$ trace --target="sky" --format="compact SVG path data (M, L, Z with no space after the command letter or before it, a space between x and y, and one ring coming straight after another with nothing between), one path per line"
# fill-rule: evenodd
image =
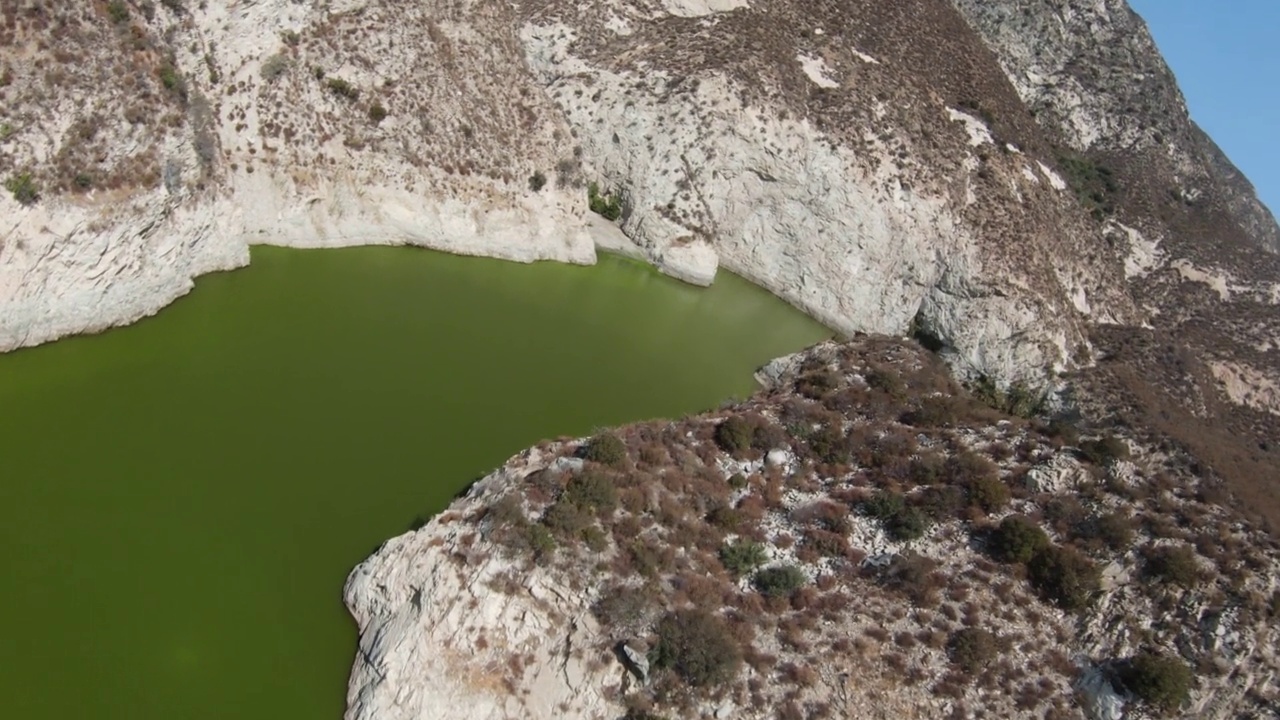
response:
M1254 185L1260 198L1275 213L1280 213L1280 27L1280 0L1130 0L1130 4L1145 20L1187 99L1192 118L1207 132Z

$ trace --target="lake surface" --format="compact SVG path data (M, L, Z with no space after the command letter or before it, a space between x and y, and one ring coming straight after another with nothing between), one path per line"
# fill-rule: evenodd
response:
M190 296L135 326L0 356L0 627L0 703L5 717L153 720L339 720L356 636L339 596L347 572L385 540L439 509L469 482L540 438L586 434L598 426L699 411L753 391L752 371L765 361L827 337L829 332L778 299L725 272L709 290L682 285L636 263L609 256L593 269L546 263L529 266L386 247L312 251L254 248L251 268L202 278Z

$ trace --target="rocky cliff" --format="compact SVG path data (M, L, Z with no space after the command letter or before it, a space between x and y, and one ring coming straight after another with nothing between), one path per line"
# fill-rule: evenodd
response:
M1122 0L844 0L615 0L587 5L550 0L389 2L385 0L94 1L13 0L1 8L0 128L0 351L133 321L186 293L197 275L247 264L253 243L313 247L392 242L523 261L594 262L597 245L633 254L690 283L711 283L721 266L759 283L843 333L912 334L988 394L1055 386L1054 412L1124 429L1145 459L1104 483L1153 483L1182 500L1122 509L1177 519L1188 489L1222 481L1211 510L1233 548L1268 521L1279 527L1280 354L1280 232L1243 177L1195 125L1141 21ZM481 508L566 447L524 457L420 534L394 541L353 576L347 598L365 630L352 693L353 717L442 717L465 698L481 716L601 714L634 685L599 645L617 639L584 608L600 596L571 566L546 576L496 552ZM1060 703L1081 672L1111 688L1148 647L1198 663L1245 657L1239 693L1202 673L1189 703L1212 717L1270 701L1275 691L1247 631L1234 631L1229 658L1186 629L1229 607L1258 605L1230 585L1217 594L1103 601L1083 627L1064 616L1010 617L1029 644L1051 630L1063 659L1023 647L1014 658L1041 658L1046 681L1040 690L1014 687L1023 678L944 682L952 640L920 639L931 626L890 593L878 615L830 620L851 633L892 625L903 638L832 649L836 657L880 657L891 670L809 677L811 621L756 646L734 620L735 648L767 654L713 705L743 712L760 700L789 718L811 705L895 716L987 708L993 714L1075 712ZM937 524L947 536L920 547L923 560L977 564L993 512ZM847 474L788 464L776 481L837 490ZM1103 631L1182 608L1172 629L1137 627L1117 637ZM863 525L846 543L877 556L900 556L903 546L876 544ZM1144 536L1156 551L1166 540L1213 545L1160 527ZM506 516L519 528L538 527L536 502ZM838 581L903 588L844 566ZM588 219L590 187L617 225ZM782 551L792 530L773 527L760 538ZM674 613L685 600L662 595L648 609ZM1056 451L1024 463L1066 463L1079 452ZM1054 542L1076 543L1070 522L1051 532ZM866 682L881 695L851 694L849 678ZM1018 488L1020 471L1001 464L1001 481ZM995 424L990 442L1023 442ZM648 694L641 700L678 705L676 695ZM808 690L779 690L777 672ZM852 366L840 382L872 381ZM495 581L512 591L500 597L480 588ZM705 557L688 570L723 571ZM809 581L826 572L805 560Z

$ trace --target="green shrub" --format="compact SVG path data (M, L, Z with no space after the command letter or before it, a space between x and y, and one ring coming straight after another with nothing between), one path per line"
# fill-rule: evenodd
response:
M1128 549L1133 541L1133 527L1132 522L1126 515L1116 512L1110 512L1086 521L1080 529L1080 533L1083 537L1100 540L1110 550L1118 552Z
M719 554L720 561L728 571L736 576L743 576L753 571L764 563L767 557L764 547L759 543L748 541L738 541L721 547Z
M165 63L158 71L158 75L164 88L185 102L187 96L187 87L185 79L173 65L169 63Z
M528 178L528 183L529 189L533 192L538 192L547 184L547 176L541 171L536 171Z
M563 537L576 537L589 525L593 522L593 518L585 509L562 498L550 506L544 513L540 523Z
M712 509L707 515L706 519L708 523L716 527L729 532L736 532L742 523L744 519L742 512L732 507L722 505Z
M1100 571L1088 558L1073 548L1050 546L1035 555L1028 566L1029 579L1045 599L1054 603L1063 609L1072 612L1083 610L1090 605L1096 592L1100 589Z
M107 5L107 11L109 16L113 23L120 24L128 21L130 17L130 12L126 3L122 0L112 0Z
M621 465L627 458L627 449L625 443L616 435L612 433L604 433L589 440L584 449L583 457L590 461L613 466Z
M1081 443L1080 450L1083 455L1088 461L1100 466L1106 466L1116 461L1129 459L1130 451L1127 444L1122 440L1113 435L1107 435L1102 438Z
M797 566L787 564L765 568L756 572L753 583L757 590L766 596L775 597L782 597L789 596L805 585L807 579L804 573Z
M1145 568L1147 575L1159 582L1185 588L1193 587L1200 580L1200 569L1196 559L1196 551L1188 546L1163 546L1147 553Z
M1098 220L1115 212L1115 196L1119 188L1112 171L1082 155L1071 153L1061 153L1058 159L1058 165L1081 205Z
M349 101L353 101L359 98L360 90L344 79L335 77L326 79L325 87L331 92Z
M735 456L739 456L752 448L756 427L745 418L735 415L727 418L717 425L714 437L718 446L725 451Z
M1004 519L992 535L990 547L993 555L1002 562L1017 563L1026 563L1050 546L1049 538L1037 524L1023 516L1009 516Z
M656 629L658 640L650 658L652 667L671 669L690 686L699 687L723 685L735 679L742 662L742 651L725 622L718 616L701 609L690 609L668 613L658 623Z
M990 377L982 376L969 387L971 393L978 399L994 409L1012 415L1025 418L1031 418L1042 413L1045 405L1046 397L1044 393L1038 392L1021 382L1011 384L1007 390L1002 390Z
M905 497L900 493L885 491L879 491L863 503L863 510L867 515L882 521L882 522L905 510L906 506Z
M374 102L368 109L368 116L373 123L378 124L382 122L389 114L386 108L378 102Z
M988 513L997 512L1008 504L1011 496L1010 490L1004 482L997 477L990 475L984 475L973 478L966 487L970 503L978 506Z
M78 189L85 190L89 189L93 184L93 177L86 172L79 173L73 178L73 182Z
M33 205L38 201L40 194L38 187L30 173L22 173L13 176L5 183L5 187L9 190L16 201L25 206Z
M616 193L601 194L600 189L597 183L593 182L588 187L588 197L590 210L610 221L616 221L622 216L622 204L620 196Z
M528 526L526 533L526 538L529 549L537 556L542 556L554 551L555 545L555 541L548 529L539 524L533 524Z
M1131 659L1122 669L1121 677L1126 687L1141 700L1164 713L1171 713L1178 710L1188 699L1193 678L1190 668L1180 659L1146 651Z
M982 671L996 659L999 653L999 640L993 633L984 629L972 627L966 627L952 633L948 640L947 647L949 659L967 674L976 674Z
M919 508L907 505L904 497L900 493L879 491L863 504L864 513L879 520L886 533L893 539L900 541L907 541L917 539L923 536L931 524L929 516Z
M563 499L583 508L588 508L599 511L611 511L617 506L617 495L612 481L606 476L597 472L586 471L576 475L567 483Z
M278 53L268 57L261 65L260 72L262 78L268 82L273 82L288 71L291 65L291 61L289 57L282 53Z
M796 388L800 394L811 399L820 399L840 386L840 376L829 370L821 370L805 374L797 381Z

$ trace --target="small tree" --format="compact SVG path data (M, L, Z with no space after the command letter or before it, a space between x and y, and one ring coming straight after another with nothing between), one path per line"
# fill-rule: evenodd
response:
M1037 524L1023 516L1010 516L1005 518L994 532L991 539L992 554L1001 561L1012 563L1027 563L1038 553L1048 548L1050 544L1048 536Z
M583 457L589 461L615 466L620 465L627 459L627 449L625 443L616 435L612 433L604 433L592 438L585 447Z
M706 687L726 684L736 678L742 659L742 652L726 624L720 617L699 608L668 613L657 624L658 642L649 659L654 667L671 669L688 684L695 687Z
M1145 652L1133 658L1122 668L1121 677L1126 687L1144 702L1165 713L1171 713L1179 709L1188 699L1193 677L1190 668L1180 659L1152 652Z

